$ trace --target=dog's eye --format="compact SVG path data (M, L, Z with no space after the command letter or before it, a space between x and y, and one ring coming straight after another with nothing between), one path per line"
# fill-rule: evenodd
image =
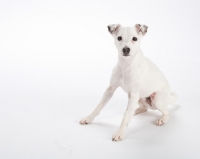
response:
M137 38L135 37L132 38L133 41L137 41Z
M117 39L119 40L117 41L121 41L122 39L122 37L120 35Z

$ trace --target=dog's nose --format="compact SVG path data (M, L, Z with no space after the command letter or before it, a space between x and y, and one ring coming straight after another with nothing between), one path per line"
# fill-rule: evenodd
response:
M124 56L128 56L130 51L130 48L126 47L125 47L122 49L123 53Z

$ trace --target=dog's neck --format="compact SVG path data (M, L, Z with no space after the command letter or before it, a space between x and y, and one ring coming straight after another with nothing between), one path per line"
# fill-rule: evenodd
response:
M128 56L124 56L118 55L118 60L119 66L120 66L122 70L126 70L129 69L134 66L138 65L143 57L142 51L139 49L138 49L135 54L136 55Z

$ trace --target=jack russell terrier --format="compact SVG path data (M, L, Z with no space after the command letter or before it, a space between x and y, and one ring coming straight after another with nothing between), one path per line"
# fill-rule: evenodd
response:
M113 24L108 26L108 30L113 37L115 45L118 51L118 64L114 67L110 81L110 83L103 96L100 102L91 114L81 120L79 124L87 124L91 123L110 99L116 89L120 86L128 95L129 101L123 119L119 128L117 132L113 135L112 140L114 141L123 140L124 135L132 116L144 112L148 109L158 110L162 112L162 117L157 120L157 125L160 126L164 124L168 121L170 117L169 113L167 109L169 104L175 104L177 97L176 93L172 93L169 85L164 75L163 74L154 63L144 56L140 48L140 42L143 37L147 32L148 27L145 25L137 24L133 27L123 27L119 24Z

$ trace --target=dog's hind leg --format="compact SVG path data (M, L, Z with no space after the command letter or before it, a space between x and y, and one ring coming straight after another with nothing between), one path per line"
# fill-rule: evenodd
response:
M170 102L170 94L166 92L155 92L154 96L152 98L150 95L152 102L152 104L157 110L161 111L163 116L161 116L163 117L157 120L157 125L160 126L164 124L169 120L170 116L168 111L167 108Z
M136 115L147 111L149 109L145 106L144 102L146 102L145 99L140 99L138 103L139 106L135 111L134 115Z
M159 126L162 126L164 124L169 120L170 116L167 109L160 109L160 111L161 111L163 115L162 118L158 119L156 123L158 127Z

